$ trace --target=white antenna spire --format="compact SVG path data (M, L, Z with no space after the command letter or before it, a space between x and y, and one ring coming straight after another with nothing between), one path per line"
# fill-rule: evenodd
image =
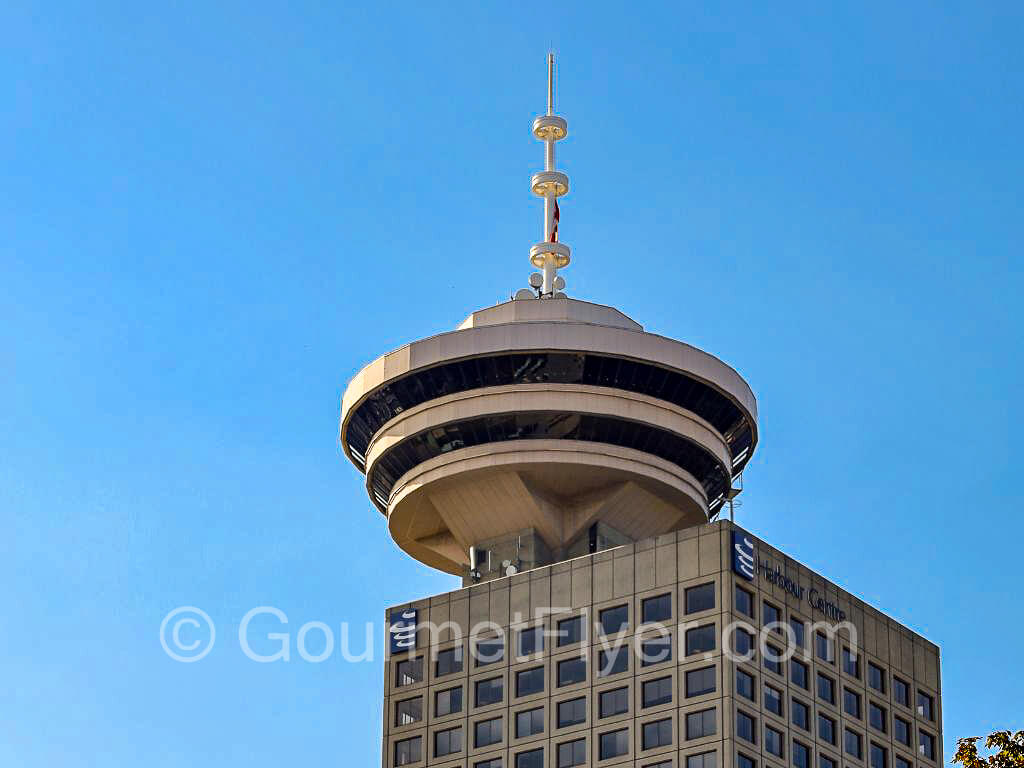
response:
M545 115L536 118L532 124L535 137L545 142L545 170L532 176L531 185L533 192L544 200L544 219L543 240L530 249L530 260L532 265L542 270L539 287L541 299L556 297L564 286L564 279L557 276L557 270L568 266L571 252L568 246L558 241L558 226L559 214L557 198L564 196L569 190L569 180L565 174L555 170L555 143L567 136L567 122L554 114L554 53L549 53L547 59L548 78L547 111ZM531 279L531 285L538 281Z

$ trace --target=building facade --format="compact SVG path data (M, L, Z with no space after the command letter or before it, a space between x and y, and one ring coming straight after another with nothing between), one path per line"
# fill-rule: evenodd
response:
M410 650L390 646L385 675L383 767L449 766L453 768L569 768L573 766L635 766L649 768L931 768L942 764L940 650L933 644L730 522L719 520L390 608L387 614L390 627L405 627ZM737 554L735 535L752 545L753 570Z

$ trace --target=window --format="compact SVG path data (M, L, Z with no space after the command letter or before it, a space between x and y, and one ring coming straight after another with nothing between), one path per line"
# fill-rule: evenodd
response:
M767 602L763 602L763 624L766 628L774 624L777 624L781 622L781 618L779 610L777 607Z
M439 691L435 694L435 716L440 717L462 711L462 687L456 687L450 689Z
M685 677L686 698L704 695L716 691L716 668L712 666L687 671Z
M685 613L690 614L712 609L715 607L715 585L711 583L701 585L685 589Z
M628 711L628 687L622 687L604 691L599 694L599 717L602 718L624 713Z
M457 727L436 732L434 735L434 756L439 757L460 752L462 748L462 731L461 727Z
M736 688L737 694L752 701L756 701L755 684L755 680L754 676L741 669L736 668Z
M672 637L659 637L641 642L641 666L644 667L671 660L672 658Z
M934 719L933 712L934 702L932 697L918 689L917 694L917 715L930 721Z
M474 763L472 768L502 768L502 757L497 757Z
M521 630L518 633L518 656L528 656L543 651L543 627L538 626Z
M685 729L685 739L690 740L715 735L717 731L716 724L716 711L713 707L700 711L686 714Z
M893 676L892 680L893 696L894 700L899 703L908 708L910 707L909 685L898 677Z
M597 677L605 677L625 672L628 668L629 650L628 646L619 646L609 651L600 650L598 654L598 666Z
M860 678L860 668L859 657L848 648L844 647L842 650L842 655L843 671L847 674L858 679Z
M893 736L896 741L907 746L911 746L910 724L898 716L894 716L893 721Z
M602 631L606 635L613 635L626 628L628 621L628 605L622 605L604 609L599 612L599 619Z
M835 746L836 740L836 724L834 720L824 715L819 713L818 718L818 735L819 739Z
M544 755L543 748L538 748L518 753L515 758L515 768L544 768Z
M741 738L753 744L756 744L756 723L754 718L742 711L737 711L736 726L736 735Z
M436 677L439 677L460 672L463 670L463 650L461 646L444 650L438 652L435 664L435 669Z
M888 760L888 751L883 747L871 742L869 752L869 764L871 768L887 768Z
M836 761L829 757L823 754L819 754L819 768L836 768Z
M581 682L586 679L586 662L585 658L572 658L557 662L557 681L558 687L561 687Z
M834 663L834 654L831 641L822 633L816 631L815 635L816 647L816 653L819 659L828 663Z
M500 677L475 682L475 706L480 707L500 702L503 700L503 679Z
M652 680L649 680L642 683L642 707L645 708L670 703L672 700L672 679L670 675Z
M811 768L810 763L810 750L806 745L798 741L794 740L792 746L792 764L797 768Z
M517 672L515 678L516 696L519 697L530 695L544 691L544 683L545 671L543 666L539 666Z
M809 718L810 713L808 705L795 698L791 698L791 720L794 725L806 731L810 731Z
M857 758L861 758L862 754L862 743L861 736L848 728L844 730L844 748L846 753Z
M802 619L795 617L790 617L790 626L792 630L794 641L797 646L803 648L805 645L805 625Z
M418 736L413 738L396 741L394 747L394 766L402 766L417 762L422 759L422 738Z
M396 679L395 686L399 687L413 684L423 680L423 657L399 661L396 666Z
M397 702L395 716L395 726L403 726L418 722L422 720L423 701L421 697L417 697Z
M756 761L741 753L737 753L737 768L756 768Z
M572 741L563 743L558 745L557 754L557 764L558 768L570 768L573 766L583 765L586 761L586 739L577 739Z
M690 655L703 652L711 651L715 649L715 624L710 624L687 630L685 637L686 641L686 654Z
M869 724L874 728L884 733L887 732L887 715L886 710L873 702L869 702Z
M765 731L764 746L765 750L774 755L781 758L784 754L783 743L783 735L780 731L765 725Z
M934 759L935 755L934 737L929 733L923 730L919 730L919 745L918 750L920 754L929 759Z
M898 755L894 755L894 760L895 768L912 768L912 763L904 758Z
M868 663L868 678L867 680L869 687L882 694L886 693L885 678L885 673L883 669L869 661Z
M790 679L793 684L806 690L808 687L808 666L794 658L790 660Z
M515 728L515 734L516 738L521 738L541 733L544 731L544 707L538 707L516 713Z
M861 707L861 700L860 695L847 688L843 688L843 707L845 712L853 717L862 718Z
M745 615L751 618L755 618L753 606L753 597L751 593L736 585L735 594L735 605L737 612Z
M835 704L835 698L834 681L822 673L818 673L817 678L817 684L818 698L831 704Z
M582 616L575 616L557 622L557 641L556 646L561 647L582 641Z
M686 761L686 768L716 768L716 753L713 751L706 752L687 756Z
M642 620L644 623L651 622L662 622L671 619L672 612L671 608L672 598L671 594L665 594L654 597L643 599L641 603L642 613Z
M783 655L782 651L776 647L766 643L763 655L763 659L764 667L775 674L783 676L783 665L781 659Z
M731 639L732 650L739 656L748 659L753 657L754 637L751 633L741 628L735 627Z
M781 717L783 714L782 695L780 691L769 685L765 685L764 690L764 708L769 711Z
M577 698L559 702L557 706L557 727L561 728L573 725L584 723L586 719L586 701L585 697Z
M476 645L475 666L478 667L502 661L504 657L504 638L492 638L478 641Z
M667 718L643 724L642 729L641 748L645 750L670 745L672 744L672 726L671 719Z
M628 729L621 729L599 735L599 759L605 759L628 754L629 748L629 744Z
M474 747L480 747L487 746L501 742L502 738L502 717L477 722L474 727Z

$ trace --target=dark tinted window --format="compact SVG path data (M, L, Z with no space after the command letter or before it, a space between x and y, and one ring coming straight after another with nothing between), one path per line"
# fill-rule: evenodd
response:
M685 692L686 697L693 697L707 694L716 691L716 668L712 666L705 667L687 671L685 677Z
M658 596L649 598L642 600L642 622L663 622L671 619L672 613L671 607L672 599L670 593Z
M462 711L462 687L456 687L449 689L440 691L435 694L435 712L438 717Z
M766 627L779 623L781 619L779 609L771 603L765 602L763 604L763 625ZM777 630L777 627L771 627Z
M818 687L818 697L822 700L835 705L835 692L834 681L822 673L818 673L817 677Z
M773 728L766 726L765 731L764 746L765 750L774 755L781 758L784 754L783 743L784 738L781 732Z
M575 766L583 765L586 761L586 739L577 739L572 741L559 744L557 748L557 768L571 768Z
M586 662L584 658L573 658L564 660L558 662L557 667L557 682L559 687L581 682L586 679Z
M533 709L522 711L516 713L516 727L515 734L516 738L520 738L544 732L544 707L538 707Z
M715 735L717 731L716 724L716 711L713 707L702 711L687 713L685 723L685 739L690 740Z
M477 641L475 655L475 665L478 667L502 661L504 657L504 638L493 638L485 640Z
M930 720L934 719L933 711L934 707L933 698L919 689L917 692L917 716Z
M486 746L500 742L502 739L502 718L499 717L491 719L477 722L474 727L474 746L479 747Z
M599 717L602 718L624 713L628 711L629 695L627 686L604 691L599 694Z
M835 721L828 717L819 713L818 718L818 736L821 740L834 745L836 742L836 725Z
M585 722L586 718L586 700L584 696L570 700L559 702L557 706L557 728L565 727Z
M792 697L791 702L791 719L793 724L798 727L805 730L810 730L809 719L809 706L797 699Z
M687 756L685 768L717 768L716 753L712 751ZM671 768L671 761L667 761L665 768ZM650 768L656 768L655 765Z
M929 733L923 730L919 730L919 746L918 750L920 754L929 759L934 759L935 753L934 737Z
M805 625L802 619L795 617L790 617L790 626L792 630L795 644L801 648L805 646Z
M756 743L756 736L757 730L754 718L742 711L738 711L737 714L736 724L737 736L751 743Z
M598 654L598 669L597 674L599 678L621 673L627 671L630 652L628 646L620 646L610 650L601 650Z
M790 659L790 679L793 684L806 690L808 687L808 669L807 665L795 659Z
M751 593L738 586L735 589L735 605L737 612L745 615L753 619L754 618L753 597Z
M714 650L716 646L715 643L715 624L710 624L687 630L685 635L686 643L686 654L690 655Z
M895 768L912 768L912 763L904 758L898 755L894 755L894 762Z
M438 652L435 667L436 676L438 677L459 672L463 670L463 648L460 646L455 648L443 650Z
M414 684L423 680L423 657L416 657L418 658L404 660L397 663L396 668L396 678L395 683L397 687Z
M893 697L895 701L906 707L910 708L909 689L907 683L900 679L894 676L892 679Z
M498 677L476 682L475 687L475 706L484 706L496 703L502 701L503 697L503 682L502 678Z
M642 682L642 706L645 708L670 703L672 700L672 678L669 676Z
M741 669L736 669L736 684L737 694L752 701L756 701L755 682L754 676Z
M515 768L544 768L544 755L543 748L538 748L518 753L515 757Z
M575 616L570 618L561 620L557 624L557 646L559 647L579 642L582 640L582 616Z
M670 719L664 719L651 722L644 723L642 727L642 749L645 750L672 744L672 732Z
M672 660L672 637L659 637L641 642L641 666L647 666Z
M778 648L769 644L765 644L764 648L763 659L764 667L775 674L779 675L783 675L783 665L781 659L784 653Z
M748 659L753 658L754 640L754 636L750 633L742 628L734 627L731 639L731 643L733 652L741 657Z
M834 653L831 640L823 634L819 632L815 633L816 653L819 659L829 663L834 663Z
M870 701L869 706L869 724L883 733L887 731L887 715L885 709Z
M628 605L622 605L604 609L599 612L599 618L602 632L607 635L615 634L627 627L628 623Z
M910 724L898 716L894 716L893 721L893 738L898 742L907 746L911 746Z
M873 768L887 768L888 759L887 758L888 753L886 748L871 742L869 754L869 765Z
M810 752L808 747L799 741L793 740L792 764L797 768L810 768Z
M861 708L861 702L860 695L847 688L843 688L843 701L844 711L851 716L858 718L862 717Z
M737 753L737 764L738 768L756 768L757 762L749 757L741 753Z
M545 671L543 666L540 666L517 672L515 678L516 696L526 696L544 691L544 683Z
M543 627L534 627L521 630L518 633L518 647L517 651L519 656L528 656L543 650Z
M438 757L460 752L462 748L462 729L459 727L436 732L434 735L434 756Z
M843 669L846 674L859 679L860 677L860 668L859 657L848 648L844 647L842 653Z
M422 759L422 738L418 736L413 738L396 741L394 747L394 766L402 766L417 762Z
M829 757L823 754L819 754L819 768L836 768L836 761Z
M709 583L685 589L685 610L686 614L690 614L712 609L715 607L715 587L714 583Z
M599 739L599 759L605 759L628 754L629 746L628 729L622 729L606 733L600 734Z
M764 708L768 711L773 713L781 717L783 715L782 696L782 692L771 686L766 685L764 688Z
M868 661L868 685L873 689L883 694L886 692L885 679L885 673L883 669Z
M844 749L846 753L858 758L862 757L862 743L861 736L855 732L848 729L844 729Z

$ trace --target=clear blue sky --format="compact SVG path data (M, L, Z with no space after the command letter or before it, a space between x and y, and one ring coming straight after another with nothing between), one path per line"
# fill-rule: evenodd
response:
M762 441L748 472L739 522L942 645L947 757L956 737L1024 724L1023 601L1005 580L1020 564L1023 529L1016 449L1021 431L1023 19L1019 3L906 3L629 7L564 3L494 5L176 3L7 4L0 12L0 579L6 596L0 635L0 763L13 766L379 764L381 663L253 664L238 651L237 624L248 608L271 603L288 614L292 636L304 621L381 621L383 605L456 587L456 579L423 568L393 547L336 441L340 393L351 374L381 352L444 329L524 285L541 215L527 183L543 158L529 123L544 107L544 55L551 44L559 52L559 108L571 125L558 159L574 183L562 207L561 237L574 248L569 295L618 306L653 331L696 344L738 367L759 396ZM163 614L184 603L203 607L219 626L217 646L201 663L177 665L162 653L157 634Z

